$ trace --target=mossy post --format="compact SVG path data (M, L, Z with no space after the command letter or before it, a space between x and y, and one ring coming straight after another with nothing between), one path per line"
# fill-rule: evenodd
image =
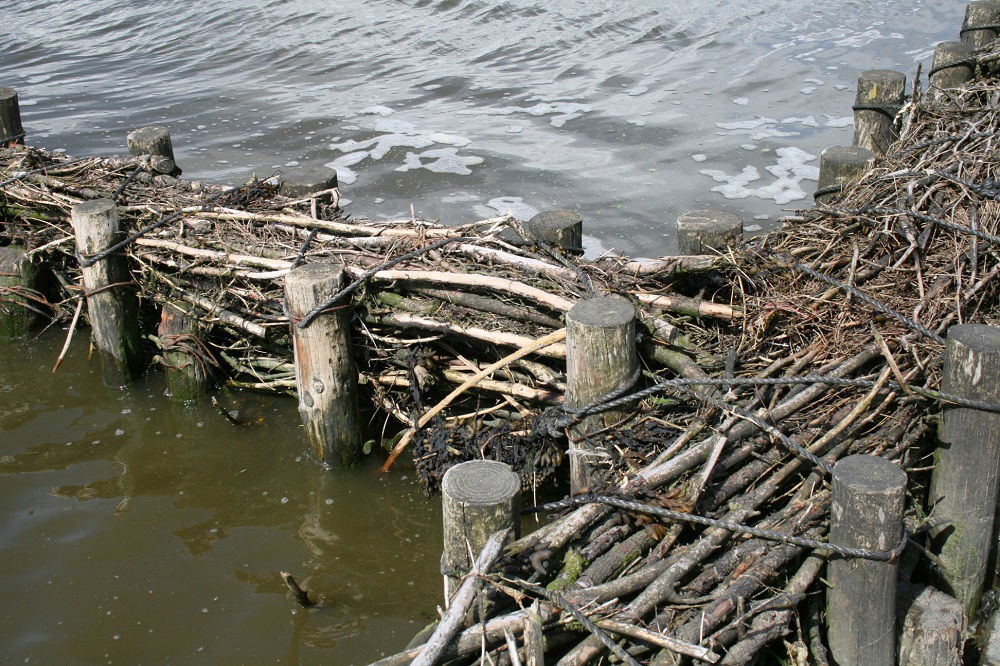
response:
M864 172L873 157L872 153L867 149L854 146L835 146L826 149L821 153L818 186L814 198L818 204L825 204L840 198L842 190L845 184L856 178Z
M884 155L887 149L898 137L894 118L903 104L906 80L905 74L890 70L869 70L859 74L854 109L854 145L869 150L876 156Z
M180 402L191 402L206 394L210 384L210 369L207 349L200 340L197 320L191 317L175 305L168 303L162 307L158 335L164 363L168 390L171 398Z
M362 453L362 426L358 410L357 372L351 351L350 332L350 310L342 306L336 306L315 318L308 326L300 327L300 321L310 311L328 301L341 289L344 273L340 265L323 263L301 266L289 272L285 279L285 295L287 310L290 317L300 412L311 449L318 460L337 468L349 467L360 460Z
M616 390L627 391L634 380L638 367L635 330L636 314L634 306L624 299L613 297L597 297L577 302L566 315L567 341L567 407L580 408ZM595 443L588 441L587 436L614 425L629 413L629 408L601 412L584 418L571 429L570 455L570 492L577 495L601 480L594 465L601 455Z
M0 148L24 143L24 130L22 125L17 93L14 89L7 87L0 87Z
M973 78L975 71L975 48L969 44L962 42L941 42L935 48L933 63L929 75L929 83L931 88L935 88L940 90L962 86Z
M279 191L282 195L292 198L308 198L317 193L339 187L336 169L320 166L318 167L297 167L285 169L279 177Z
M721 210L693 210L681 214L676 221L676 231L679 255L693 255L714 254L739 243L742 239L744 221L741 216Z
M127 135L126 140L129 153L136 156L151 155L151 165L154 171L176 177L181 174L181 170L176 164L169 128L162 126L149 126L134 130Z
M969 2L967 6L965 17L960 35L961 41L968 44L976 49L982 48L1000 36L1000 3L995 0Z
M827 613L828 643L835 663L874 666L895 666L896 638L895 628L898 563L834 556L828 567ZM833 469L832 486L830 544L879 551L890 551L898 545L903 533L903 515L906 487L906 474L893 462L875 456L853 455L840 460Z
M524 228L531 240L544 242L565 250L576 252L582 252L583 246L583 219L579 214L568 210L552 210L538 213L525 223Z
M39 313L40 303L32 299L37 292L39 272L37 267L23 249L14 246L0 247L0 340L23 340L35 327L40 317Z
M106 382L116 383L136 377L144 368L141 345L136 290L124 253L119 250L88 266L82 264L82 273L87 302L87 310L95 346L101 352ZM71 211L71 220L80 257L85 262L123 239L116 204L111 199L95 199L75 205Z
M490 535L499 530L511 528L515 539L519 536L520 514L520 480L506 463L487 460L473 460L456 465L447 470L442 481L443 549L441 566L447 582L447 597L452 595L471 566L470 549L473 557L481 551Z
M996 543L995 513L997 509L998 481L1000 474L1000 414L951 405L944 403L939 432L940 445L936 452L929 499L934 517L951 521L933 535L933 548L939 555L948 592L960 602L967 618L973 618L987 576L990 554ZM943 367L942 391L966 398L995 404L1000 403L1000 327L977 324L964 324L951 327L948 332Z

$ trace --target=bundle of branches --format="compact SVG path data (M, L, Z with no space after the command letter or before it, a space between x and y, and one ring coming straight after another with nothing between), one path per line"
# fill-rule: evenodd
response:
M540 509L573 509L509 546L490 574L476 572L507 600L448 644L444 657L478 657L484 648L500 664L543 651L561 666L592 663L610 649L616 662L658 664L751 662L778 639L794 634L775 649L794 663L828 663L820 629L822 597L817 580L829 547L794 537L825 538L829 505L829 469L838 458L858 452L894 460L909 473L909 530L916 535L927 512L925 487L933 439L929 434L943 398L937 394L945 331L957 323L1000 324L997 275L1000 270L1000 165L995 142L1000 140L1000 82L985 78L961 90L917 92L900 116L900 140L831 205L803 212L776 231L738 249L719 270L725 279L700 283L712 300L735 303L747 315L741 320L684 326L684 334L727 359L721 372L705 365L707 377L695 382L677 380L677 368L649 378L650 386L604 406L634 405L635 413L618 432L601 434L608 444L609 487ZM930 575L919 563L920 540L912 539L901 570L904 577ZM382 665L407 663L423 646L381 660ZM548 635L544 649L532 637L541 624ZM651 429L657 446L643 448ZM650 462L637 466L637 452Z

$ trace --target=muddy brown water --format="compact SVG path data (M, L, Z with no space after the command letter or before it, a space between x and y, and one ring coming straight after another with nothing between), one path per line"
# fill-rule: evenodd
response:
M567 0L490 2L474 0L274 0L194 2L183 0L0 0L0 84L18 89L29 142L81 156L122 152L126 130L148 124L170 124L179 163L190 177L230 184L297 164L327 164L338 168L349 213L385 218L416 213L458 222L509 210L521 218L550 207L576 207L587 219L587 248L649 257L675 249L670 221L683 210L719 206L745 215L749 233L767 229L784 210L809 205L821 149L851 141L850 107L859 70L888 67L912 74L918 61L927 64L935 42L956 38L966 2L911 0L720 0L708 2ZM0 347L0 662L41 664L361 664L399 649L431 616L440 598L438 501L426 499L407 468L379 478L374 463L345 474L329 475L305 457L295 405L291 399L236 395L231 399L253 425L235 427L208 403L183 409L164 399L162 377L153 372L132 390L106 389L80 331L60 372L49 372L65 333L53 330L34 343ZM326 608L303 612L288 599L277 573L286 568L328 599Z

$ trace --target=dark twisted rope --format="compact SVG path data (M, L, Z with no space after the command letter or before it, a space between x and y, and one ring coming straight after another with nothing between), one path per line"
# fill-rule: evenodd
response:
M880 113L888 118L892 121L894 121L901 107L897 105L886 105L864 104L856 104L852 106L852 111L874 111Z
M931 68L931 69L928 73L928 79L938 72L957 67L963 66L967 66L974 72L979 60L975 58L970 59L965 59L939 65Z

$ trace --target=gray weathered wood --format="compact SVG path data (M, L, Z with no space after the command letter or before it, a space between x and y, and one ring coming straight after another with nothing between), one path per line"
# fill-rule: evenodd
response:
M582 250L583 242L583 221L581 216L573 211L565 210L551 210L538 213L525 223L524 228L532 240L541 241L568 250Z
M679 255L694 255L713 254L724 249L728 246L734 246L742 240L744 222L742 217L728 212L716 210L694 210L683 213L676 219L676 231Z
M279 176L279 193L292 198L304 198L318 192L338 187L337 173L335 169L323 166L316 167L300 167L286 168Z
M995 0L970 2L967 6L961 34L961 41L977 49L984 47L1000 35L1000 3Z
M443 475L442 486L443 547L442 566L449 581L449 595L470 567L469 552L478 553L492 533L508 528L518 535L520 520L520 480L507 464L488 460L473 460L453 466Z
M143 368L136 290L124 253L117 252L88 267L82 267L83 280L87 295L87 310L95 345L103 356L106 381L117 381L137 376ZM84 202L73 207L71 213L71 221L74 229L78 251L84 259L106 250L120 240L122 236L116 205L109 199L97 199Z
M483 579L476 575L467 575L452 599L452 603L430 638L424 645L418 656L412 661L411 666L432 666L436 664L449 643L462 626L465 617L483 584ZM472 551L478 553L475 563L475 572L487 573L500 554L501 549L511 534L511 529L504 528L490 534L481 549Z
M941 528L934 533L933 547L941 559L949 592L960 602L968 617L972 616L978 604L987 571L991 549L996 546L995 521L1000 473L1000 414L945 404L939 432L940 445L936 452L929 499L935 517L951 521L950 525ZM972 399L1000 404L1000 327L977 324L964 324L951 327L947 335L942 383L942 391Z
M928 586L921 586L908 591L898 614L901 619L901 631L898 662L899 666L961 666L965 635L965 624L961 607L954 598Z
M22 125L17 93L14 89L7 87L0 87L0 147L24 143L24 130Z
M155 171L173 176L181 174L181 169L177 166L170 135L169 128L164 126L149 126L134 130L128 134L126 138L128 150L131 155L150 155L154 158L152 164Z
M981 666L1000 666L1000 611L996 611L990 619L988 626L989 635L987 637L987 641L983 651L981 662Z
M863 173L873 158L873 154L869 150L855 146L834 146L824 150L821 154L817 192L815 196L816 202L820 204L828 203L841 197L840 191L824 192L829 189L840 188Z
M44 306L30 297L33 292L37 293L38 287L39 270L27 255L23 249L14 246L0 247L0 340L23 340L36 326L40 318L38 311Z
M829 644L834 662L845 665L888 666L895 664L895 620L898 564L858 558L834 557L828 567L827 614ZM896 547L902 535L906 475L895 463L874 456L852 455L835 464L832 477L831 522L829 542L839 545L886 552Z
M853 145L870 150L876 156L884 155L886 150L898 137L894 117L903 104L906 79L904 74L890 70L869 70L859 74L855 102Z
M599 297L578 301L566 315L567 341L567 406L579 408L621 387L634 379L637 367L635 327L636 315L634 306L624 299L613 297ZM613 425L622 419L628 412L628 408L599 413L585 418L573 428L570 452L570 493L578 493L600 481L600 474L595 466L601 454L594 443L585 441L585 436Z
M973 78L975 69L974 60L974 48L969 44L962 42L941 42L935 48L933 63L929 79L931 88L944 89L960 87Z
M210 369L209 362L203 349L207 349L200 343L198 322L179 308L169 303L163 306L158 331L158 336L165 365L165 371L169 395L175 400L182 402L190 402L208 393L210 378Z
M314 308L326 302L340 290L343 280L343 267L333 264L308 264L290 271L285 279L285 294L287 309L290 317L300 412L312 451L318 460L335 467L349 467L361 459L362 430L358 408L357 372L351 351L350 332L350 311L342 306L318 316L308 327L300 328L297 323Z
M525 666L545 666L545 642L541 617L538 608L539 602L536 600L529 609L524 619L523 630L523 647Z

